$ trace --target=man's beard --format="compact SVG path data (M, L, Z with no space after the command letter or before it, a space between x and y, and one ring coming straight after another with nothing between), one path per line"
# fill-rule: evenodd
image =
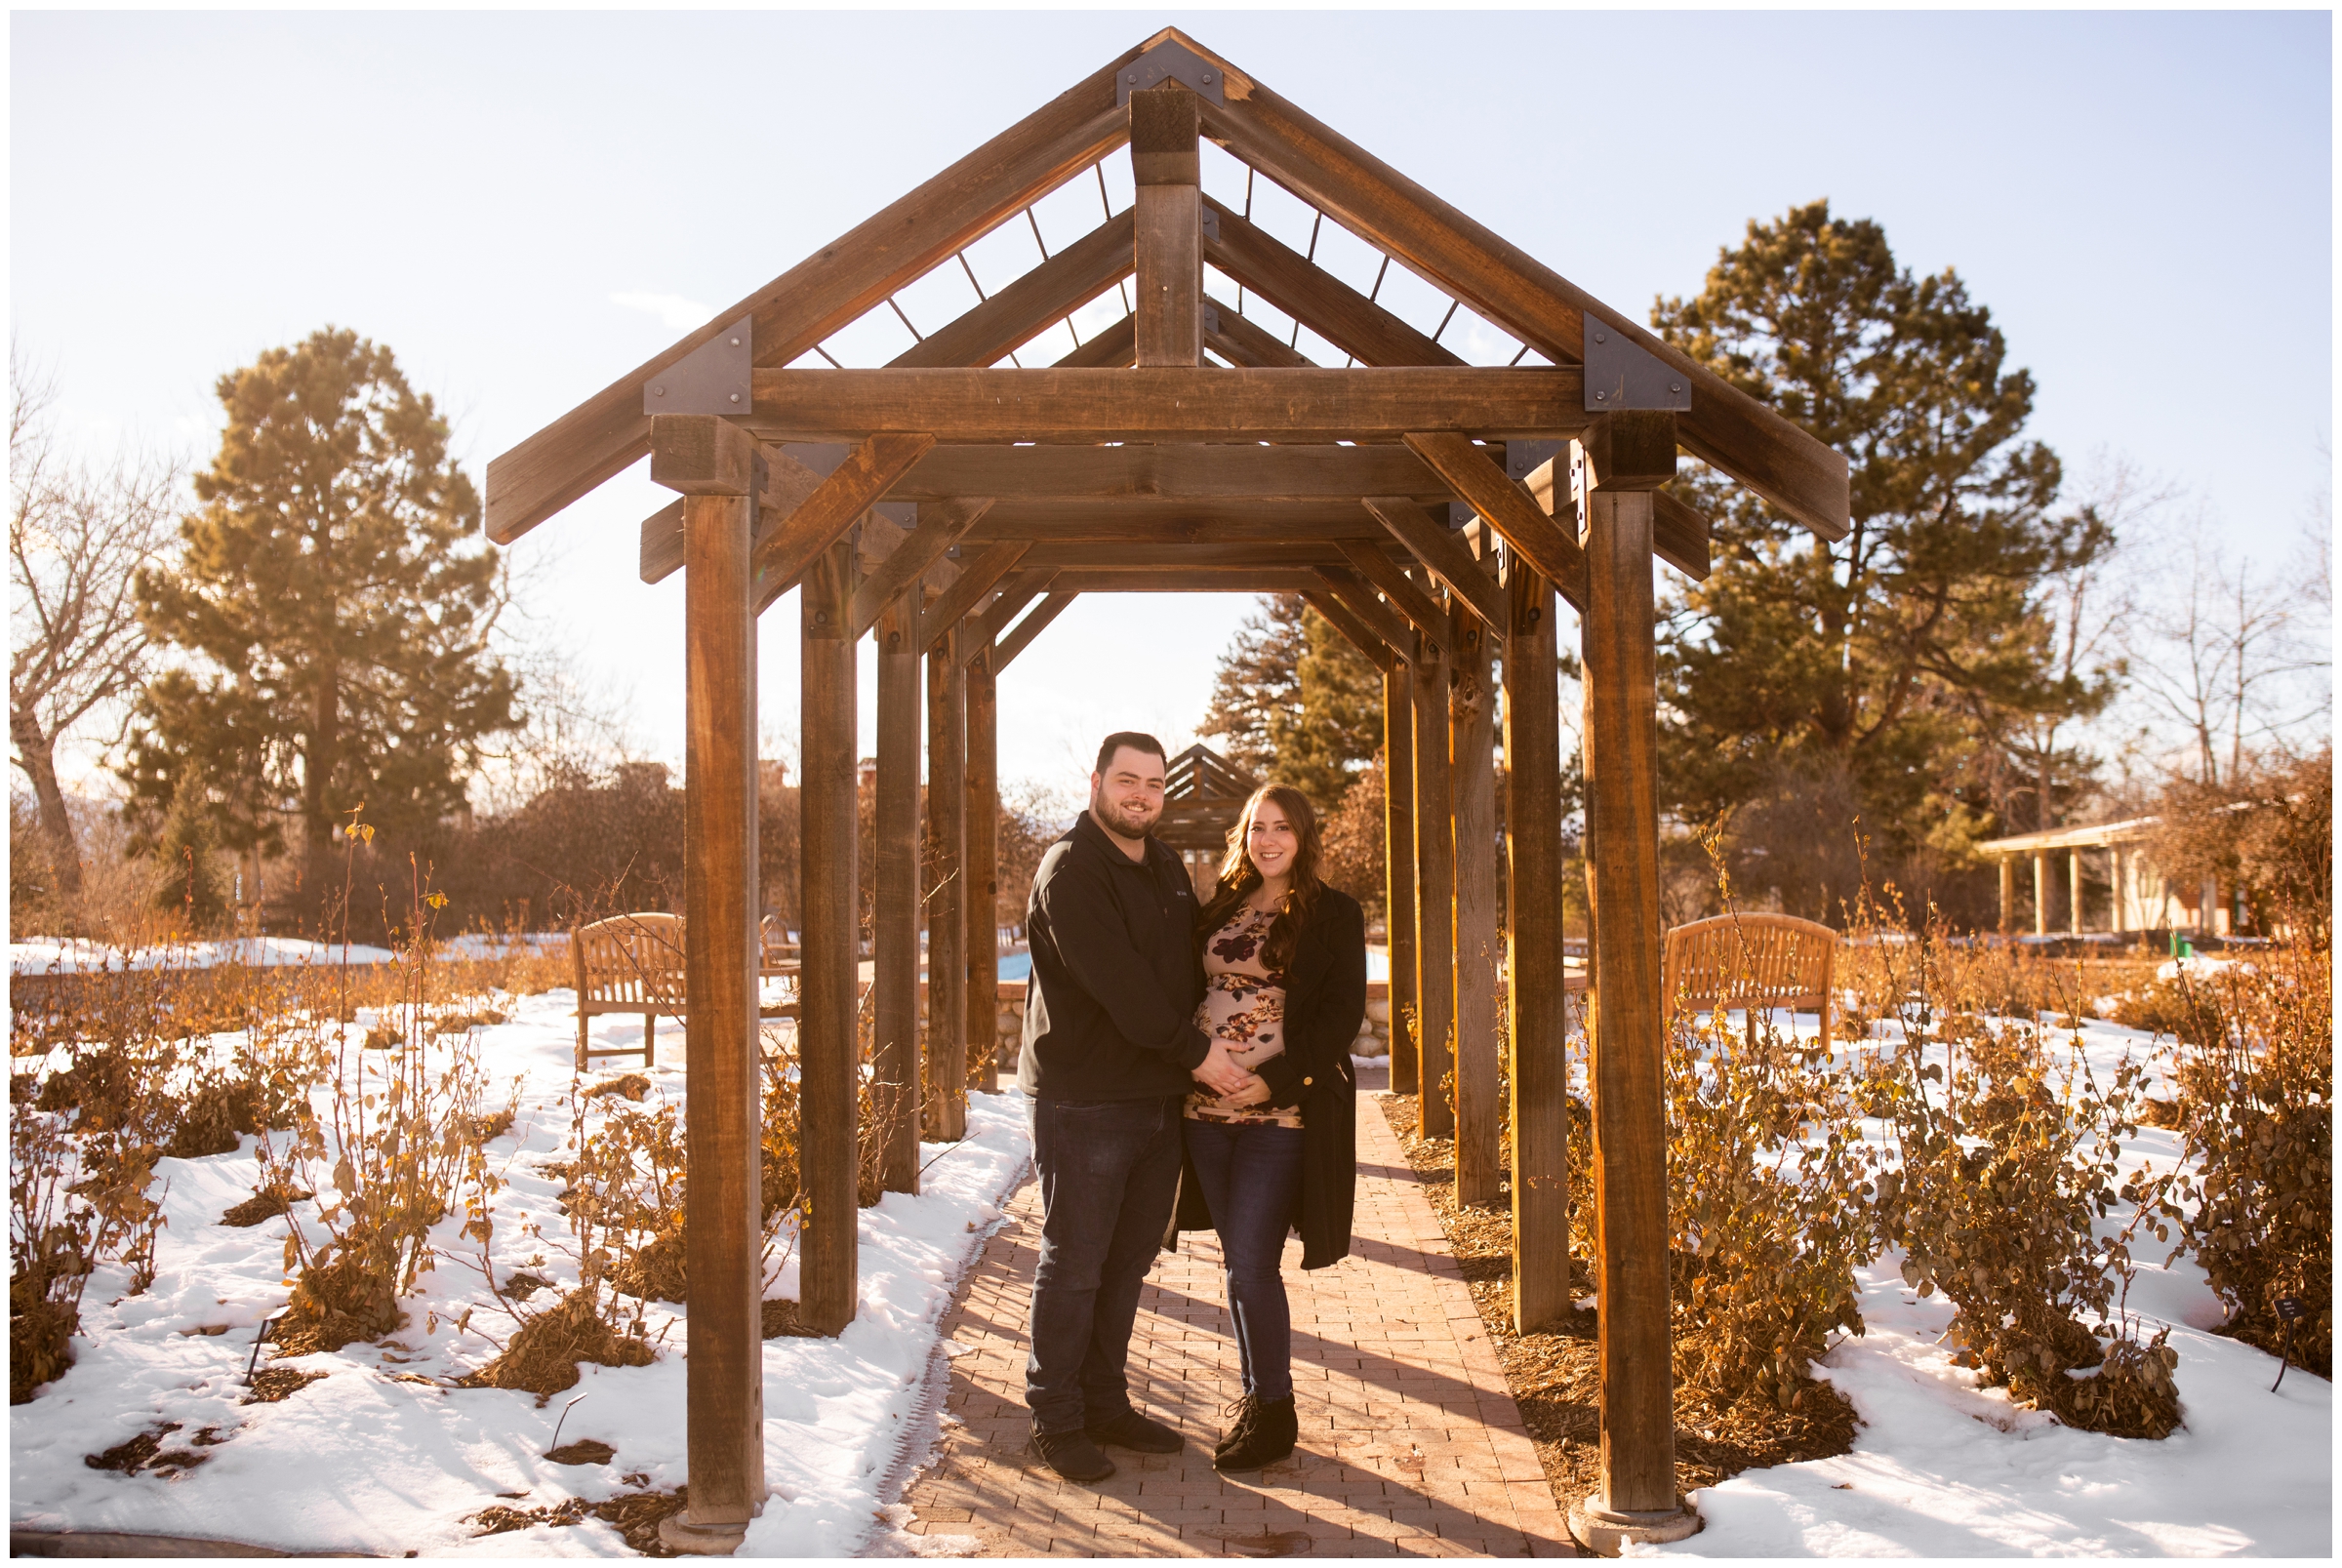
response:
M1141 839L1147 836L1159 812L1137 820L1126 816L1116 807L1105 799L1102 794L1094 794L1091 803L1091 812L1104 827L1127 839Z

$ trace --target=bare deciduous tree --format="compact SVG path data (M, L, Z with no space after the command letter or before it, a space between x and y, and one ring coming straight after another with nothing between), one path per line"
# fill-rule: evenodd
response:
M2232 567L2219 547L2202 543L2204 528L2199 523L2167 557L2170 563L2134 625L2130 662L2133 688L2154 713L2182 732L2192 764L2182 770L2200 784L2216 785L2241 775L2254 748L2280 742L2330 711L2330 692L2318 673L2329 668L2330 588L2325 578L2325 544L2315 525L2305 532L2305 561L2293 568L2267 568L2246 560Z
M183 462L166 455L127 452L108 464L70 460L58 447L53 422L54 379L29 373L13 343L10 362L11 739L15 762L32 784L61 893L76 898L82 889L78 846L56 771L55 748L65 734L136 688L143 677L150 647L132 588L138 570L162 554L173 538L185 470Z

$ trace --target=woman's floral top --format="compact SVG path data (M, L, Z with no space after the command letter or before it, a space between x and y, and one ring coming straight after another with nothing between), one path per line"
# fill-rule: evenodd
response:
M1280 978L1272 976L1261 963L1260 951L1276 913L1242 906L1207 941L1202 958L1208 985L1194 1023L1210 1037L1223 1044L1237 1065L1249 1070L1284 1050L1283 1022L1285 992ZM1300 1128L1302 1120L1297 1108L1276 1109L1264 1103L1238 1107L1225 1107L1209 1090L1199 1087L1189 1096L1184 1112L1191 1118Z

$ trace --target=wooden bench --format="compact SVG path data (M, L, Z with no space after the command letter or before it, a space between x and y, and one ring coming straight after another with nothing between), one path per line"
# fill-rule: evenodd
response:
M1749 1040L1754 1044L1759 1010L1811 1008L1819 1012L1822 1041L1831 1039L1837 934L1824 925L1784 914L1753 913L1719 916L1671 928L1665 943L1665 1008L1670 1019L1677 1007L1718 1012L1735 1006L1746 1010Z
M640 1053L644 1066L654 1064L656 1017L661 1013L681 1018L686 1012L683 921L672 913L647 912L619 915L579 927L571 937L577 999L576 1067L585 1072L593 1057ZM587 1025L591 1017L615 1013L639 1013L643 1019L643 1039L639 1048L618 1047L597 1048L590 1045Z
M644 1066L655 1063L655 1021L660 1014L679 1019L687 1017L684 924L680 916L661 911L618 915L578 928L571 939L578 1003L577 1068L586 1071L591 1058L633 1054L639 1050ZM645 1024L641 1047L592 1047L587 1033L590 1017L616 1013L640 1013ZM778 925L768 918L760 931L759 978L796 979L802 966ZM800 1015L800 1003L793 999L759 1006L761 1019L794 1019Z

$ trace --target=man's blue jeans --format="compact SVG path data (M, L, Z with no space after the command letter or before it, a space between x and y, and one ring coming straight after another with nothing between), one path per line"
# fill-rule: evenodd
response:
M1185 1122L1188 1152L1222 1243L1230 1307L1237 1343L1243 1393L1277 1401L1292 1396L1290 1306L1280 1273L1284 1243L1298 1205L1305 1133L1300 1128L1191 1119Z
M1031 1306L1027 1390L1035 1432L1057 1434L1110 1420L1129 1409L1126 1369L1129 1343L1144 1280L1170 1222L1181 1171L1181 1097L1124 1101L1034 1101L1032 1110L1034 1157L1042 1188L1044 1220Z

